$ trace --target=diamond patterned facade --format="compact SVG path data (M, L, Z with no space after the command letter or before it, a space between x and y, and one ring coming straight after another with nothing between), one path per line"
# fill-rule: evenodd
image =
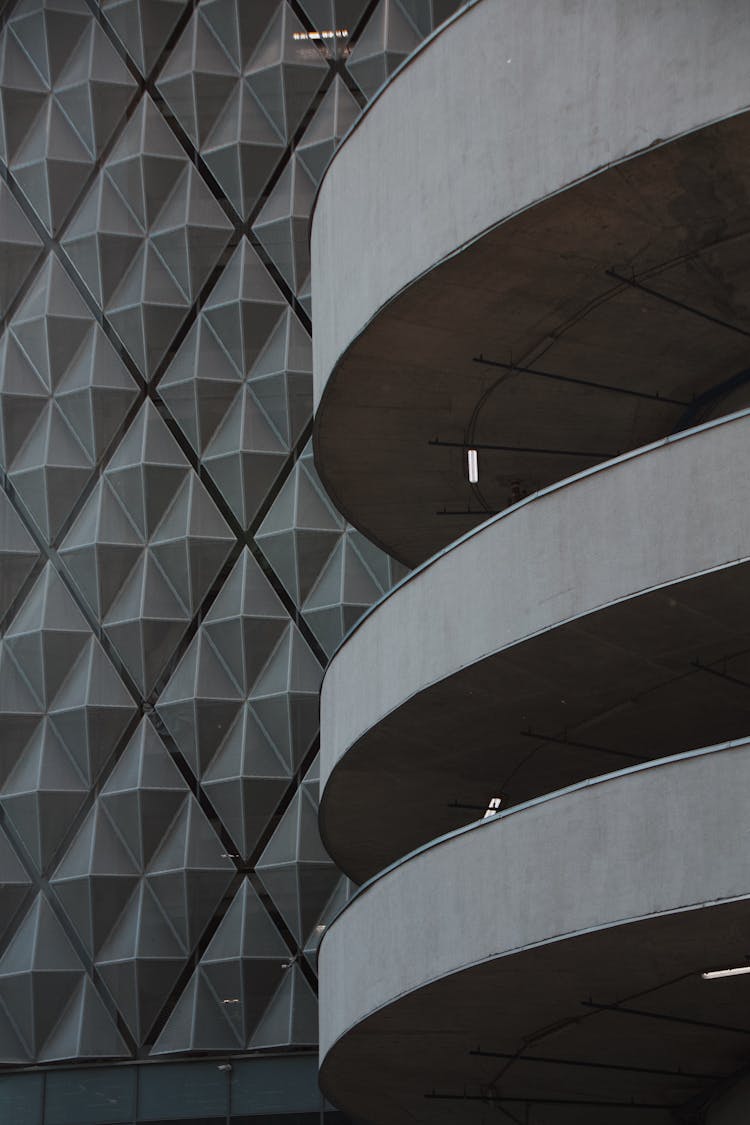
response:
M321 845L316 819L318 693L325 662L360 615L400 577L396 566L345 523L322 491L310 454L312 393L307 225L317 185L337 144L383 80L458 3L412 0L10 0L0 13L0 939L0 1064L18 1064L314 1047L317 1033L315 951L322 929L349 892Z

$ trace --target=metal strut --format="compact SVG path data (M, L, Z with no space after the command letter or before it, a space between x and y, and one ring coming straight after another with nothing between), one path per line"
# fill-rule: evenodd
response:
M676 1016L664 1013L657 1013L645 1010L625 1007L615 1004L601 1004L590 1001L582 1001L582 1006L602 1011L606 1011L682 1024L688 1026L693 1026L745 1035L750 1035L750 1029Z
M444 516L483 516L487 518L498 513L497 511L488 509L473 509L468 507L464 509L447 509L445 506L443 509L435 510L435 515Z
M606 275L622 283L630 286L693 315L746 337L750 337L750 331L699 309L675 298L671 297L637 281L633 278L628 278L619 274L613 269L605 271Z
M696 670L708 673L723 679L729 682L746 688L750 688L750 682L722 671L704 664L697 660L691 663Z
M444 1094L432 1092L422 1095L427 1099L441 1100L474 1101L497 1104L506 1104L572 1106L585 1107L663 1110L671 1110L675 1108L673 1104L667 1103L644 1103L632 1101L570 1099L556 1098L526 1097L516 1097L475 1094Z
M629 388L568 376L510 363L487 359L481 354L473 358L473 362L506 370L582 386L612 393L616 393L666 404L687 407L692 404L687 401Z
M579 741L539 733L529 730L518 732L521 736L541 741L599 752L639 762L648 761L642 756L633 754Z
M486 443L481 443L462 441L444 441L436 438L428 441L428 445L434 446L492 451L534 454L565 455L598 459L608 459L617 455L610 452L599 452L572 450L553 448L523 447Z
M597 1069L646 1074L698 1080L715 1081L723 1080L730 1076L724 1075L715 1075L677 1070L588 1061L589 1060L573 1060L548 1057L519 1055L478 1049L468 1052L472 1056L493 1058L511 1061L550 1064L562 1066Z

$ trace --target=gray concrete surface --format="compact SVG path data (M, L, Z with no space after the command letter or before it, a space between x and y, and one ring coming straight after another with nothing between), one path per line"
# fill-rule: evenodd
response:
M655 757L746 734L750 720L750 693L748 593L750 466L750 410L665 441L553 487L486 524L414 574L367 616L333 658L324 678L321 699L321 825L327 847L339 864L359 881L430 838L476 817L477 813L449 807L454 800L483 807L499 791L510 804L628 763L621 756Z
M744 0L653 0L626 4L610 0L483 0L450 24L422 50L383 93L341 148L321 187L312 228L313 278L326 278L315 293L315 376L317 401L339 357L376 312L408 284L503 219L609 165L750 106L747 64L750 32Z
M515 1053L726 1075L739 1067L748 1042L740 1034L634 1018L586 1008L584 1001L612 1003L741 1028L746 1026L747 977L712 983L701 979L701 971L745 963L750 873L746 862L750 825L746 795L750 781L750 743L746 741L641 766L554 794L433 843L371 882L331 925L320 951L322 1079L327 1094L345 1108L353 1104L363 1120L449 1121L423 1094L431 1089L456 1090L480 1072L468 1052L478 1046ZM498 1090L506 1097L640 1100L650 1103L683 1104L713 1085L658 1075L620 1074L548 1066L524 1067L506 1067ZM451 1106L461 1121L475 1121L468 1106ZM597 1120L592 1117L535 1116L531 1120Z
M478 367L471 360L478 353L690 401L746 366L746 339L615 281L605 273L611 267L730 322L747 325L750 294L746 265L750 159L747 121L733 118L750 104L746 59L750 49L750 26L744 0L653 0L649 4L602 0L481 0L437 37L403 69L342 146L322 185L312 227L313 293L315 312L316 454L330 494L354 523L410 564L421 560L473 523L471 516L436 517L441 508L505 507L515 489L532 490L591 463L591 459L511 454L483 456L481 496L467 486L460 451L429 448L431 437L599 453L623 451L671 431L685 412L675 405L598 394Z

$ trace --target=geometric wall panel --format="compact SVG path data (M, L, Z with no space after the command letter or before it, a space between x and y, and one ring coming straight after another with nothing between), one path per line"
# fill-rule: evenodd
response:
M5 317L10 305L41 255L43 244L5 183L0 182L0 252L3 268L0 278L0 317ZM0 104L4 95L0 89Z
M343 138L359 116L360 106L339 75L337 75L328 90L296 149L296 154L313 182L318 185L339 141Z
M301 605L310 593L328 559L344 533L344 520L335 510L325 494L313 466L311 445L308 445L289 476L259 528L255 538L295 603Z
M184 8L184 0L102 0L101 7L115 32L142 74L146 75L155 63Z
M254 557L246 549L240 557L200 629L157 703L158 713L195 772L242 857L248 857L316 736L320 666Z
M418 45L427 28L421 34L411 16L418 13L419 4L409 4L408 0L381 0L370 18L350 57L348 64L350 72L367 97L371 98L389 76ZM422 1L421 8L429 7Z
M41 719L42 709L12 656L7 642L0 642L0 784L2 784L15 766L26 744L32 736Z
M222 899L232 879L235 869L222 844L194 797L188 794L146 870L147 883L186 950L192 950Z
M144 696L148 696L165 664L173 653L189 622L189 613L171 589L150 553L145 551L112 606L105 622L105 632Z
M0 345L0 459L41 532L50 540L54 539L136 397L137 387L78 293L55 254L51 253L15 312Z
M299 966L295 963L289 967L268 1006L249 1043L250 1050L265 1048L281 1048L294 1045L312 1045L318 1041L318 1026L317 999Z
M252 11L237 9L238 23L228 14L233 5L210 3L201 6L180 39L158 82L159 90L198 149L239 216L245 220L255 206L261 192L286 149L329 69L320 52L309 50L302 25L286 1L254 3Z
M293 293L300 296L309 284L310 261L309 256L308 231L309 219L315 197L316 186L299 157L295 154L287 164L253 225L253 232L275 266Z
M34 1058L42 1049L46 1039L64 1012L84 976L84 968L45 897L40 892L0 957L0 1001L29 1055Z
M375 85L453 8L451 0L204 0L14 0L0 28L0 527L0 1064L41 1063L154 1055L310 1047L318 1037L313 965L319 937L350 889L324 852L317 829L318 694L325 661L360 616L403 572L337 514L317 479L311 455L312 363L307 223L320 176Z
M192 1050L237 1051L247 1047L265 1010L280 984L291 959L290 952L249 882L244 880L205 952L192 979L155 1046L153 1054Z
M60 557L79 594L98 621L103 620L116 596L143 552L143 539L107 481L100 480L61 545Z
M339 873L325 851L320 838L317 821L317 793L319 778L316 761L298 789L263 853L256 864L256 869L267 890L299 944L304 948L305 941L338 884Z
M143 97L62 242L82 277L144 376L150 378L228 241L231 226L200 175L188 159L148 94ZM100 229L100 215L107 216Z
M26 1047L7 1012L5 1007L0 1001L0 1056L6 1065L20 1065L33 1062L33 1056Z
M71 663L82 653L91 634L88 625L52 566L48 563L5 632L5 643L19 671L31 690L41 710L51 706L58 692L71 669Z
M151 402L147 399L108 465L104 475L61 546L61 556L84 597L103 624L105 634L144 695L149 694L228 555L235 538Z
M240 78L236 83L222 112L201 150L207 166L239 216L246 219L255 207L266 184L285 154L285 144L277 129L268 118L258 98L244 79Z
M267 494L287 464L291 448L312 416L311 346L309 337L247 239L242 240L194 325L159 384L159 392L242 527L249 526Z
M291 140L323 79L328 73L328 66L320 54L309 50L307 42L294 38L305 30L286 1L278 5L263 35L253 51L244 69L248 85L255 94L280 134L287 143Z
M118 1030L115 1022L88 976L83 975L72 997L38 1055L40 1062L129 1057L130 1051Z
M157 83L160 92L195 147L202 146L221 114L237 83L237 68L212 30L204 5L196 11L182 34L160 74Z
M195 776L200 776L225 738L242 706L241 692L203 631L198 631L156 704L158 715Z
M368 566L369 545L355 529L348 528L332 552L302 606L303 615L329 657L350 629L359 619L364 611L384 594L393 582L381 585L374 571Z
M32 537L15 511L5 493L0 489L0 621L8 610L39 557L39 552Z
M97 639L92 636L88 640L56 695L48 711L51 725L90 787L95 784L103 768L108 764L136 711L134 702Z
M142 880L138 884L111 934L99 952L96 962L97 968L111 996L134 1038L142 1043L183 968L185 957L184 948L146 881Z
M202 787L243 857L249 857L278 805L288 789L293 775L287 763L281 758L250 705L246 704L242 708L218 751L203 774L201 781Z
M4 128L2 153L22 191L50 233L57 232L136 91L132 76L83 0L70 0L64 5L41 4L38 0L22 0L13 10L3 35L3 63L0 91Z
M88 786L55 732L48 718L43 718L0 791L0 804L6 817L18 834L38 870L42 872L50 862L86 798Z
M300 607L304 618L329 658L346 634L366 609L386 593L406 573L403 568L370 544L336 512L325 493L314 468L311 446L307 445L256 534L257 542L288 591Z
M138 881L138 869L129 855L106 813L105 807L98 803L90 811L79 832L51 879L51 885L90 955L94 956L100 949L126 905Z
M148 718L143 718L101 790L99 799L138 871L145 871L188 794L188 788L161 739Z
M0 940L11 925L31 885L31 880L20 861L4 832L0 829Z

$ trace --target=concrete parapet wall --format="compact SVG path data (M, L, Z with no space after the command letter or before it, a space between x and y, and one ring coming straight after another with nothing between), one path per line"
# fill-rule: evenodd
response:
M746 861L750 822L746 795L750 781L750 744L745 742L659 761L574 787L439 840L373 880L335 921L321 945L321 1059L343 1035L375 1012L434 982L489 960L497 960L501 971L512 973L512 963L499 963L531 948L680 911L694 911L750 895L750 875ZM706 949L707 969L717 967L710 959L722 956L723 937L718 931L713 948ZM627 981L619 984L612 964L612 987L627 990ZM524 987L506 976L504 988Z
M322 757L321 780L323 791L331 774L358 740L419 693L506 648L617 603L716 569L734 566L750 558L750 531L746 518L750 481L747 451L750 438L750 412L744 412L629 455L552 488L493 519L417 571L366 617L333 659L324 678L321 700Z
M480 0L426 45L385 89L342 146L322 184L312 226L312 272L315 307L314 371L316 404L339 358L376 312L415 279L496 224L605 167L750 106L747 59L750 54L750 25L744 0Z

